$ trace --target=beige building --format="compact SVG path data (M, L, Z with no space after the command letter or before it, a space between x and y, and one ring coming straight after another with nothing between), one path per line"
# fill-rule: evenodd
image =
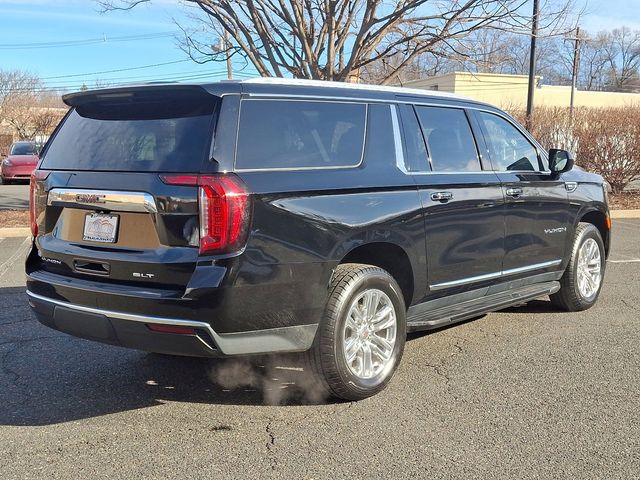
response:
M449 92L508 109L525 109L527 100L528 79L527 75L511 75L459 72L452 73L404 83L405 87ZM609 92L600 92L576 90L575 97L575 107L615 107L635 104L640 105L640 94ZM534 98L535 106L564 106L569 107L571 87L567 86L557 86L541 85L536 88ZM542 78L537 76L538 85Z

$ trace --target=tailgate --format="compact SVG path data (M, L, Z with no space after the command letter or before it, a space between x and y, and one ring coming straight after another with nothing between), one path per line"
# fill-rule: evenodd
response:
M183 289L187 284L195 268L198 257L198 218L197 189L193 187L164 185L157 174L90 172L52 172L37 190L37 199L41 212L36 243L39 253L39 264L30 267L62 275L96 279L100 276L104 281Z

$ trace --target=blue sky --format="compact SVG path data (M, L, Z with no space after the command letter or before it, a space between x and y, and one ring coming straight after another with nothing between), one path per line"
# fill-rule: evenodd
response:
M91 0L0 0L0 69L24 69L39 75L51 87L77 88L84 83L91 87L98 81L146 81L154 79L176 79L199 76L213 79L226 78L225 64L221 63L195 64L177 47L174 35L178 30L173 21L187 22L187 8L171 0L154 0L153 5L141 5L128 12L99 13L99 7ZM590 0L581 25L588 30L610 29L624 25L640 29L640 0ZM76 42L95 38L95 43L84 45L75 44L63 47L36 48L25 44L68 41ZM151 68L88 75L83 74L135 67L176 62ZM125 41L119 37L146 37ZM256 73L250 68L246 68L245 74Z

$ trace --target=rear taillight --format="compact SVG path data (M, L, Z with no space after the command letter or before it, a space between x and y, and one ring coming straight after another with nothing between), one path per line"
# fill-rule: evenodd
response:
M236 252L244 247L249 232L251 207L249 194L243 182L236 175L162 175L163 182L173 185L189 185L198 186L198 200L200 223L200 253L204 254Z
M30 180L29 210L30 216L30 224L31 232L34 237L38 235L38 214L39 216L37 201L37 182L45 180L48 176L50 172L46 172L38 170L34 170L31 175Z

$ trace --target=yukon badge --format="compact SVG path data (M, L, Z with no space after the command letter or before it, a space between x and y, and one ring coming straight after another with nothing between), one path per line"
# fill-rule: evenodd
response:
M544 230L545 234L549 234L560 233L566 232L567 228L565 227L557 227L559 228L545 229Z

